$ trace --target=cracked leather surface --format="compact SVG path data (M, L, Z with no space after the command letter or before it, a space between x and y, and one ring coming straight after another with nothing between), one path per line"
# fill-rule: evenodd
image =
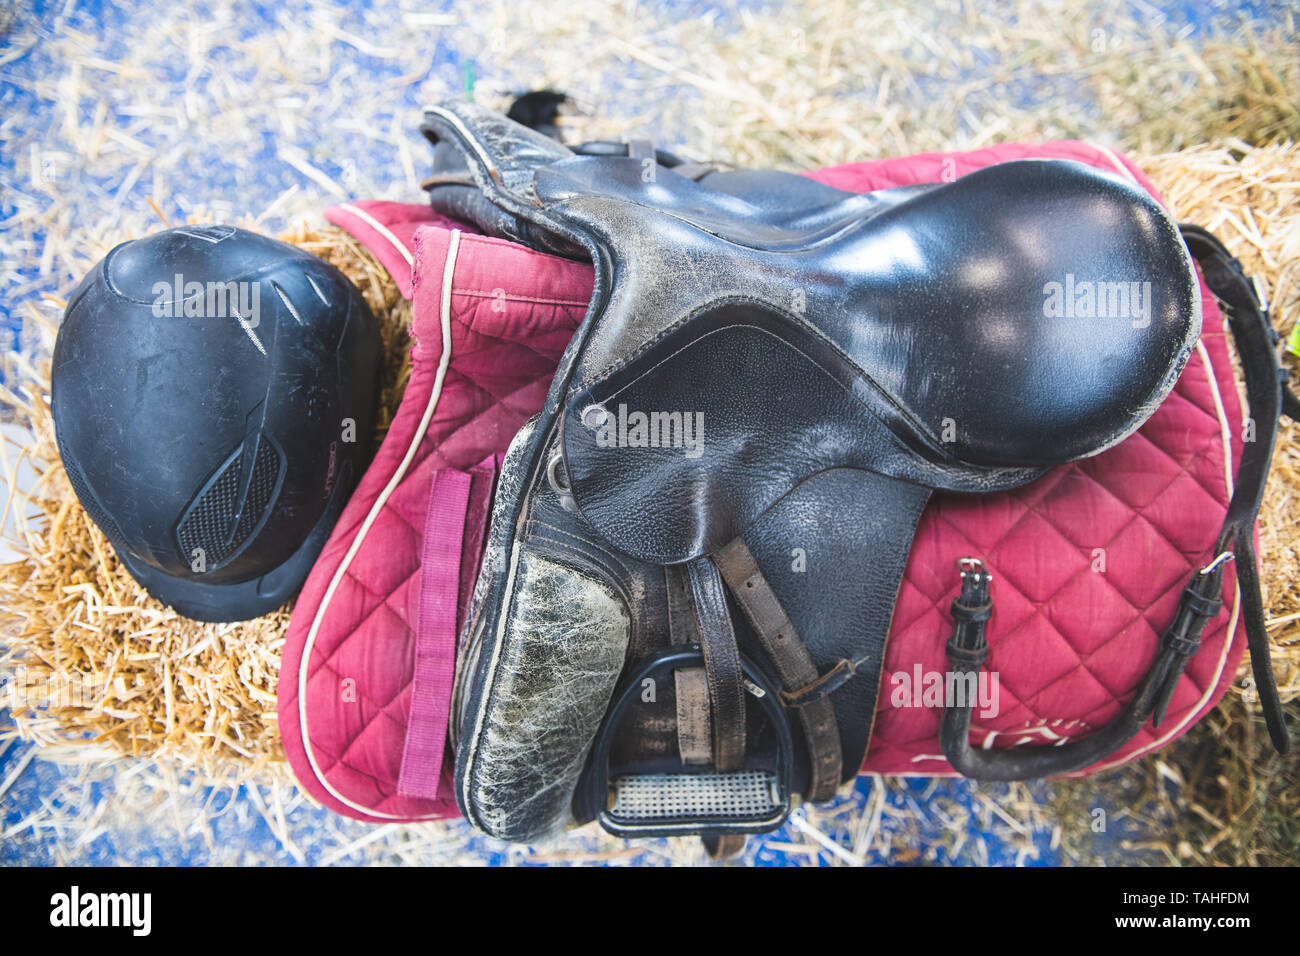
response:
M486 832L505 840L528 841L551 835L568 824L573 792L623 665L629 634L629 617L621 600L602 582L524 549L519 556L507 636L492 675L492 684L477 728L471 728L476 744L468 769L469 812Z
M491 184L494 173L504 189L519 196L527 193L537 167L573 156L572 151L557 141L484 107L456 99L439 104L438 109L451 112L461 122L472 128L475 147L463 150L466 167L480 187ZM446 116L428 112L425 121L438 135L438 141L453 140L468 144L464 136Z
M458 747L465 716L464 710L471 698L471 685L479 673L480 657L488 623L487 616L482 613L491 587L506 570L511 536L506 514L510 503L522 490L527 475L524 451L536 426L537 415L524 424L511 442L504 457L498 477L483 555L459 640L459 649L453 690L450 732L453 751Z
M510 535L505 516L510 501L521 492L526 476L526 463L523 452L536 426L537 416L533 416L520 429L511 442L504 457L498 479L480 573L475 584L466 620L471 622L479 615L492 576L505 570ZM466 642L462 637L462 648Z
M538 172L539 192L552 215L567 215L605 244L618 276L576 364L564 414L564 458L576 504L598 534L617 550L654 563L685 562L722 546L803 479L825 468L850 465L931 488L988 493L1036 478L1039 469L1098 454L1134 432L1168 396L1200 333L1202 317L1195 271L1171 216L1136 186L1072 161L1019 161L990 166L841 226L840 231L779 252L721 240L687 215L692 207L739 217L704 186L664 172L652 186L626 175L627 160L567 162ZM590 407L697 414L706 426L703 455L606 441L582 419ZM1145 283L1146 316L1118 314L1048 315L1043 290L1074 275ZM554 199L547 183L562 176L569 186Z
M439 211L474 223L488 234L572 258L584 259L583 246L541 209L536 199L533 181L537 168L573 157L573 153L559 142L477 105L458 100L449 100L428 109L421 129L435 146L436 166L452 173L450 181L430 187L431 204ZM458 183L462 169L474 182L476 189Z
M879 388L923 421L932 403L946 395L959 408L997 408L997 418L957 438L954 451L963 461L1004 460L1009 451L1041 463L1042 426L1061 418L1082 450L1063 454L1067 459L1122 436L1084 414L1112 395L1131 399L1135 415L1153 410L1137 404L1150 395L1150 377L1177 360L1200 326L1192 263L1170 216L1145 192L1115 176L1071 161L1011 161L989 166L900 201L867 204L861 195L844 199L838 215L822 211L813 227L801 221L781 222L782 247L750 223L764 211L739 200L720 201L709 187L663 171L654 182L644 183L633 160L579 158L538 170L537 189L547 215L595 237L621 269L574 372L576 389L629 361L668 326L708 302L741 297L797 313L800 320L832 342ZM1111 280L1151 280L1154 301L1147 326L1045 318L1043 286L1068 274ZM1081 391L1080 406L1051 401L1067 386ZM1026 356L1041 367L1037 378L1017 363Z

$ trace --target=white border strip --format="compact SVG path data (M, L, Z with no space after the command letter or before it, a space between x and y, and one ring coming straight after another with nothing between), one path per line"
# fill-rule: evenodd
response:
M385 225L377 220L364 210L349 203L338 204L337 208L345 210L360 219L376 231L399 251L409 266L413 268L414 260L411 252Z
M452 230L443 275L440 308L442 351L432 391L418 427L399 466L371 508L334 575L316 612L303 649L298 676L298 704L301 741L314 775L329 794L348 807L375 818L405 820L406 816L383 813L355 802L341 794L329 783L317 762L311 745L306 706L308 670L314 643L337 588L360 549L370 529L389 498L404 478L427 431L439 400L451 358L452 343L450 322L453 279L461 235L460 230ZM394 237L394 244L403 249Z
M1097 150L1106 156L1119 173L1136 184L1141 185L1134 174L1117 156L1113 151L1099 144L1090 141L1086 141L1087 145Z
M1207 682L1206 689L1195 705L1189 708L1182 719L1148 744L1121 758L1110 760L1097 766L1094 772L1113 768L1129 762L1162 746L1180 734L1193 723L1200 711L1211 701L1224 671L1229 653L1235 643L1241 604L1241 592L1239 584L1234 577L1233 605L1228 624L1227 638L1224 642L1212 679ZM1220 435L1224 450L1224 477L1227 496L1230 501L1234 491L1234 464L1232 458L1231 431L1212 363L1202 340L1197 339L1196 350L1204 365L1220 426Z

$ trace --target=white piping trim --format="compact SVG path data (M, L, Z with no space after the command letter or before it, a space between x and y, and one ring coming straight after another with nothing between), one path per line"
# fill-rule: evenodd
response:
M1211 386L1211 392L1220 426L1220 437L1225 449L1224 464L1224 481L1229 500L1235 492L1235 483L1233 465L1231 458L1231 431L1217 381L1214 376L1212 363L1202 342L1198 340L1197 351L1206 367Z
M352 204L344 203L336 207L342 209L356 216L376 231L399 251L409 266L413 268L414 264L413 256L409 249L382 223L377 220L364 210Z
M1125 165L1122 162L1114 152L1107 148L1098 144L1088 141L1087 144L1105 155L1116 169L1124 176L1131 181L1140 185L1134 173Z
M499 174L492 158L458 115L443 107L430 105L425 107L425 112L433 113L454 127L465 142L477 156L490 178L495 179Z
M443 275L440 308L442 351L431 394L418 427L397 469L371 508L329 584L309 630L300 661L298 680L298 704L301 742L314 775L328 793L346 806L376 818L403 820L405 816L384 813L357 803L340 794L326 779L316 760L311 746L306 707L307 680L311 655L318 632L338 586L386 502L402 481L426 433L438 403L451 358L452 343L450 318L453 277L461 236L460 230L452 230Z

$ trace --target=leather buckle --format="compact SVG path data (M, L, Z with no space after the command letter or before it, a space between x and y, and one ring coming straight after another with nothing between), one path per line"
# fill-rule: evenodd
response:
M1198 572L1200 575L1205 576L1212 574L1222 565L1235 559L1235 555L1233 551L1229 550L1224 550L1214 557L1215 558Z
M868 656L855 660L841 659L835 666L804 686L792 691L781 691L780 696L787 707L799 708L836 691L856 675L858 666L869 663Z
M633 674L615 696L595 742L585 779L574 796L579 819L596 818L607 832L623 838L764 833L780 828L791 810L791 776L794 759L791 730L778 694L762 671L742 655L741 666L748 692L757 702L775 731L777 749L775 767L765 766L751 755L743 769L722 774L708 766L691 766L610 777L610 754L624 718L640 699L645 681L665 682L677 669L704 667L704 655L698 644L670 646L652 657Z

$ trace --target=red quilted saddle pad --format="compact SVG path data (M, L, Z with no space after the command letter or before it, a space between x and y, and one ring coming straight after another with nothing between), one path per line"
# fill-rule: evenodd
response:
M413 373L393 426L330 538L295 607L285 646L279 689L280 726L286 753L301 783L316 799L342 813L367 820L414 820L456 815L444 729L455 634L472 583L494 467L517 428L541 406L555 363L587 306L591 268L472 233L418 205L361 203L328 210L327 216L373 250L413 302ZM1240 410L1221 314L1203 284L1203 336L1173 393L1136 435L1101 455L1058 469L1025 487L992 496L935 495L920 523L895 608L872 739L863 769L888 774L951 775L937 740L940 713L922 694L926 674L943 673L958 557L980 556L992 569L997 609L987 631L991 651L984 670L998 675L997 714L974 712L972 738L984 746L1047 745L1089 733L1115 717L1149 666L1188 575L1208 558L1228 502L1240 448ZM968 153L932 154L824 169L813 178L846 190L863 191L952 178L996 162L1030 157L1075 159L1155 188L1130 161L1079 141L1037 145L1009 144ZM1231 567L1224 581L1225 612L1206 629L1201 650L1187 666L1160 729L1147 728L1103 765L1108 767L1155 749L1182 733L1219 700L1236 670L1245 642Z

